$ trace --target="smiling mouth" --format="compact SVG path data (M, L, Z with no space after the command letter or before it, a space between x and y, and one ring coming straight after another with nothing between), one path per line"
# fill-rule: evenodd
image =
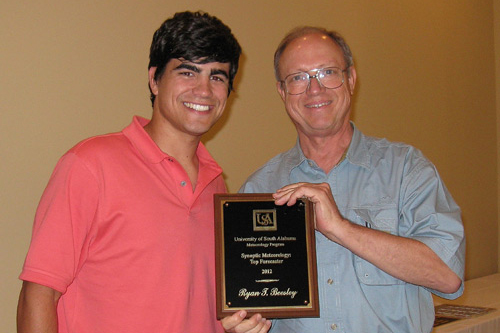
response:
M305 106L308 108L318 108L331 104L331 101L327 101L329 102L324 102L316 104L309 104Z
M200 111L203 112L208 111L210 110L210 106L206 105L202 105L189 102L184 102L183 104L187 107L192 109L196 111Z

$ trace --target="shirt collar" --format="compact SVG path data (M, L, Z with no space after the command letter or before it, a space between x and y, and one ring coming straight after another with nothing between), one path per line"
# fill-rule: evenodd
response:
M150 163L159 163L166 158L170 157L161 150L147 133L144 129L144 126L148 124L151 120L138 116L134 116L131 124L125 128L122 132L129 140L134 147L142 156L144 160Z
M350 123L353 127L353 135L348 149L347 156L348 161L353 164L368 168L370 167L370 158L368 150L366 137L358 130L353 122Z
M135 148L142 156L145 161L154 164L159 163L166 159L173 158L161 150L144 129L144 126L148 124L151 120L138 116L134 116L131 124L125 128L122 132L129 140ZM211 165L215 169L220 169L220 166L213 159L204 145L200 142L197 149L197 155L201 164Z
M353 128L353 135L349 146L346 154L346 158L349 163L361 166L369 169L370 156L369 158L368 150L365 137L357 128L351 120L351 124ZM290 150L286 154L287 166L290 172L296 167L308 160L301 149L300 144L299 138L298 137L295 146Z

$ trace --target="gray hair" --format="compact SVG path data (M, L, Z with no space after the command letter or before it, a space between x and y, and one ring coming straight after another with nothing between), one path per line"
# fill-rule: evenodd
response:
M294 40L305 35L317 33L324 34L331 38L342 50L345 62L349 69L353 64L353 58L352 53L349 47L342 36L338 33L334 31L329 31L323 28L319 27L305 26L301 26L303 27L298 27L292 30L283 38L278 47L274 55L274 66L275 76L277 81L281 81L280 77L279 68L279 62L282 54L288 45ZM348 72L350 76L350 71L348 71Z

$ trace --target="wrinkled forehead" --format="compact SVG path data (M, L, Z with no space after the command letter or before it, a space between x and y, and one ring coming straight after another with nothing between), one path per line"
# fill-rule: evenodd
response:
M282 76L295 71L308 71L315 68L334 67L345 68L345 62L341 47L326 34L315 33L300 36L292 40L283 51L279 60L279 70Z

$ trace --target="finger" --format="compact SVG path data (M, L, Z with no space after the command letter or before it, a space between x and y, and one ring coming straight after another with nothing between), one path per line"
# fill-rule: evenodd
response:
M296 204L297 200L302 199L306 199L311 200L311 198L315 196L315 192L314 188L309 187L311 186L302 185L302 186L297 187L288 193L286 197L287 201L287 205L291 206L295 204Z
M270 320L265 320L264 318L263 325L263 326L258 333L264 333L268 332L271 327L271 323L272 324Z
M230 332L241 333L259 333L260 329L264 326L263 321L265 322L266 318L263 318L261 314L256 314L251 317L252 318L246 319L244 320L234 327Z
M296 200L302 198L306 198L314 203L317 203L323 201L328 200L332 193L328 189L328 185L318 184L311 184L297 187L290 196L289 200Z
M294 187L300 186L301 183L295 183L287 185L286 185L276 191L277 193L284 192L285 192L291 189L292 188L296 188Z
M289 200L288 199L293 192L294 190L294 188L289 188L285 190L283 189L280 191L273 194L273 197L278 205L280 205L285 203Z
M247 314L247 312L243 310L237 312L230 316L226 317L221 320L221 323L224 329L225 330L229 332L234 332L234 328L240 324L245 318Z
M294 192L292 191L294 190L290 190L290 191L283 193L274 197L275 201L275 204L279 205L283 205L285 204L289 205L289 206L294 204L295 203L293 199L291 203L290 201Z
M268 331L271 325L271 322L265 318L263 318L260 314L256 314L246 321L247 326L243 328L243 324L237 329L242 329L242 330L238 332L252 333L264 333Z
M296 204L297 200L302 199L307 199L314 202L317 200L312 200L316 195L317 190L313 187L304 185L289 189L287 192L284 192L280 195L275 195L275 200L276 204L281 205L285 203L289 206Z

